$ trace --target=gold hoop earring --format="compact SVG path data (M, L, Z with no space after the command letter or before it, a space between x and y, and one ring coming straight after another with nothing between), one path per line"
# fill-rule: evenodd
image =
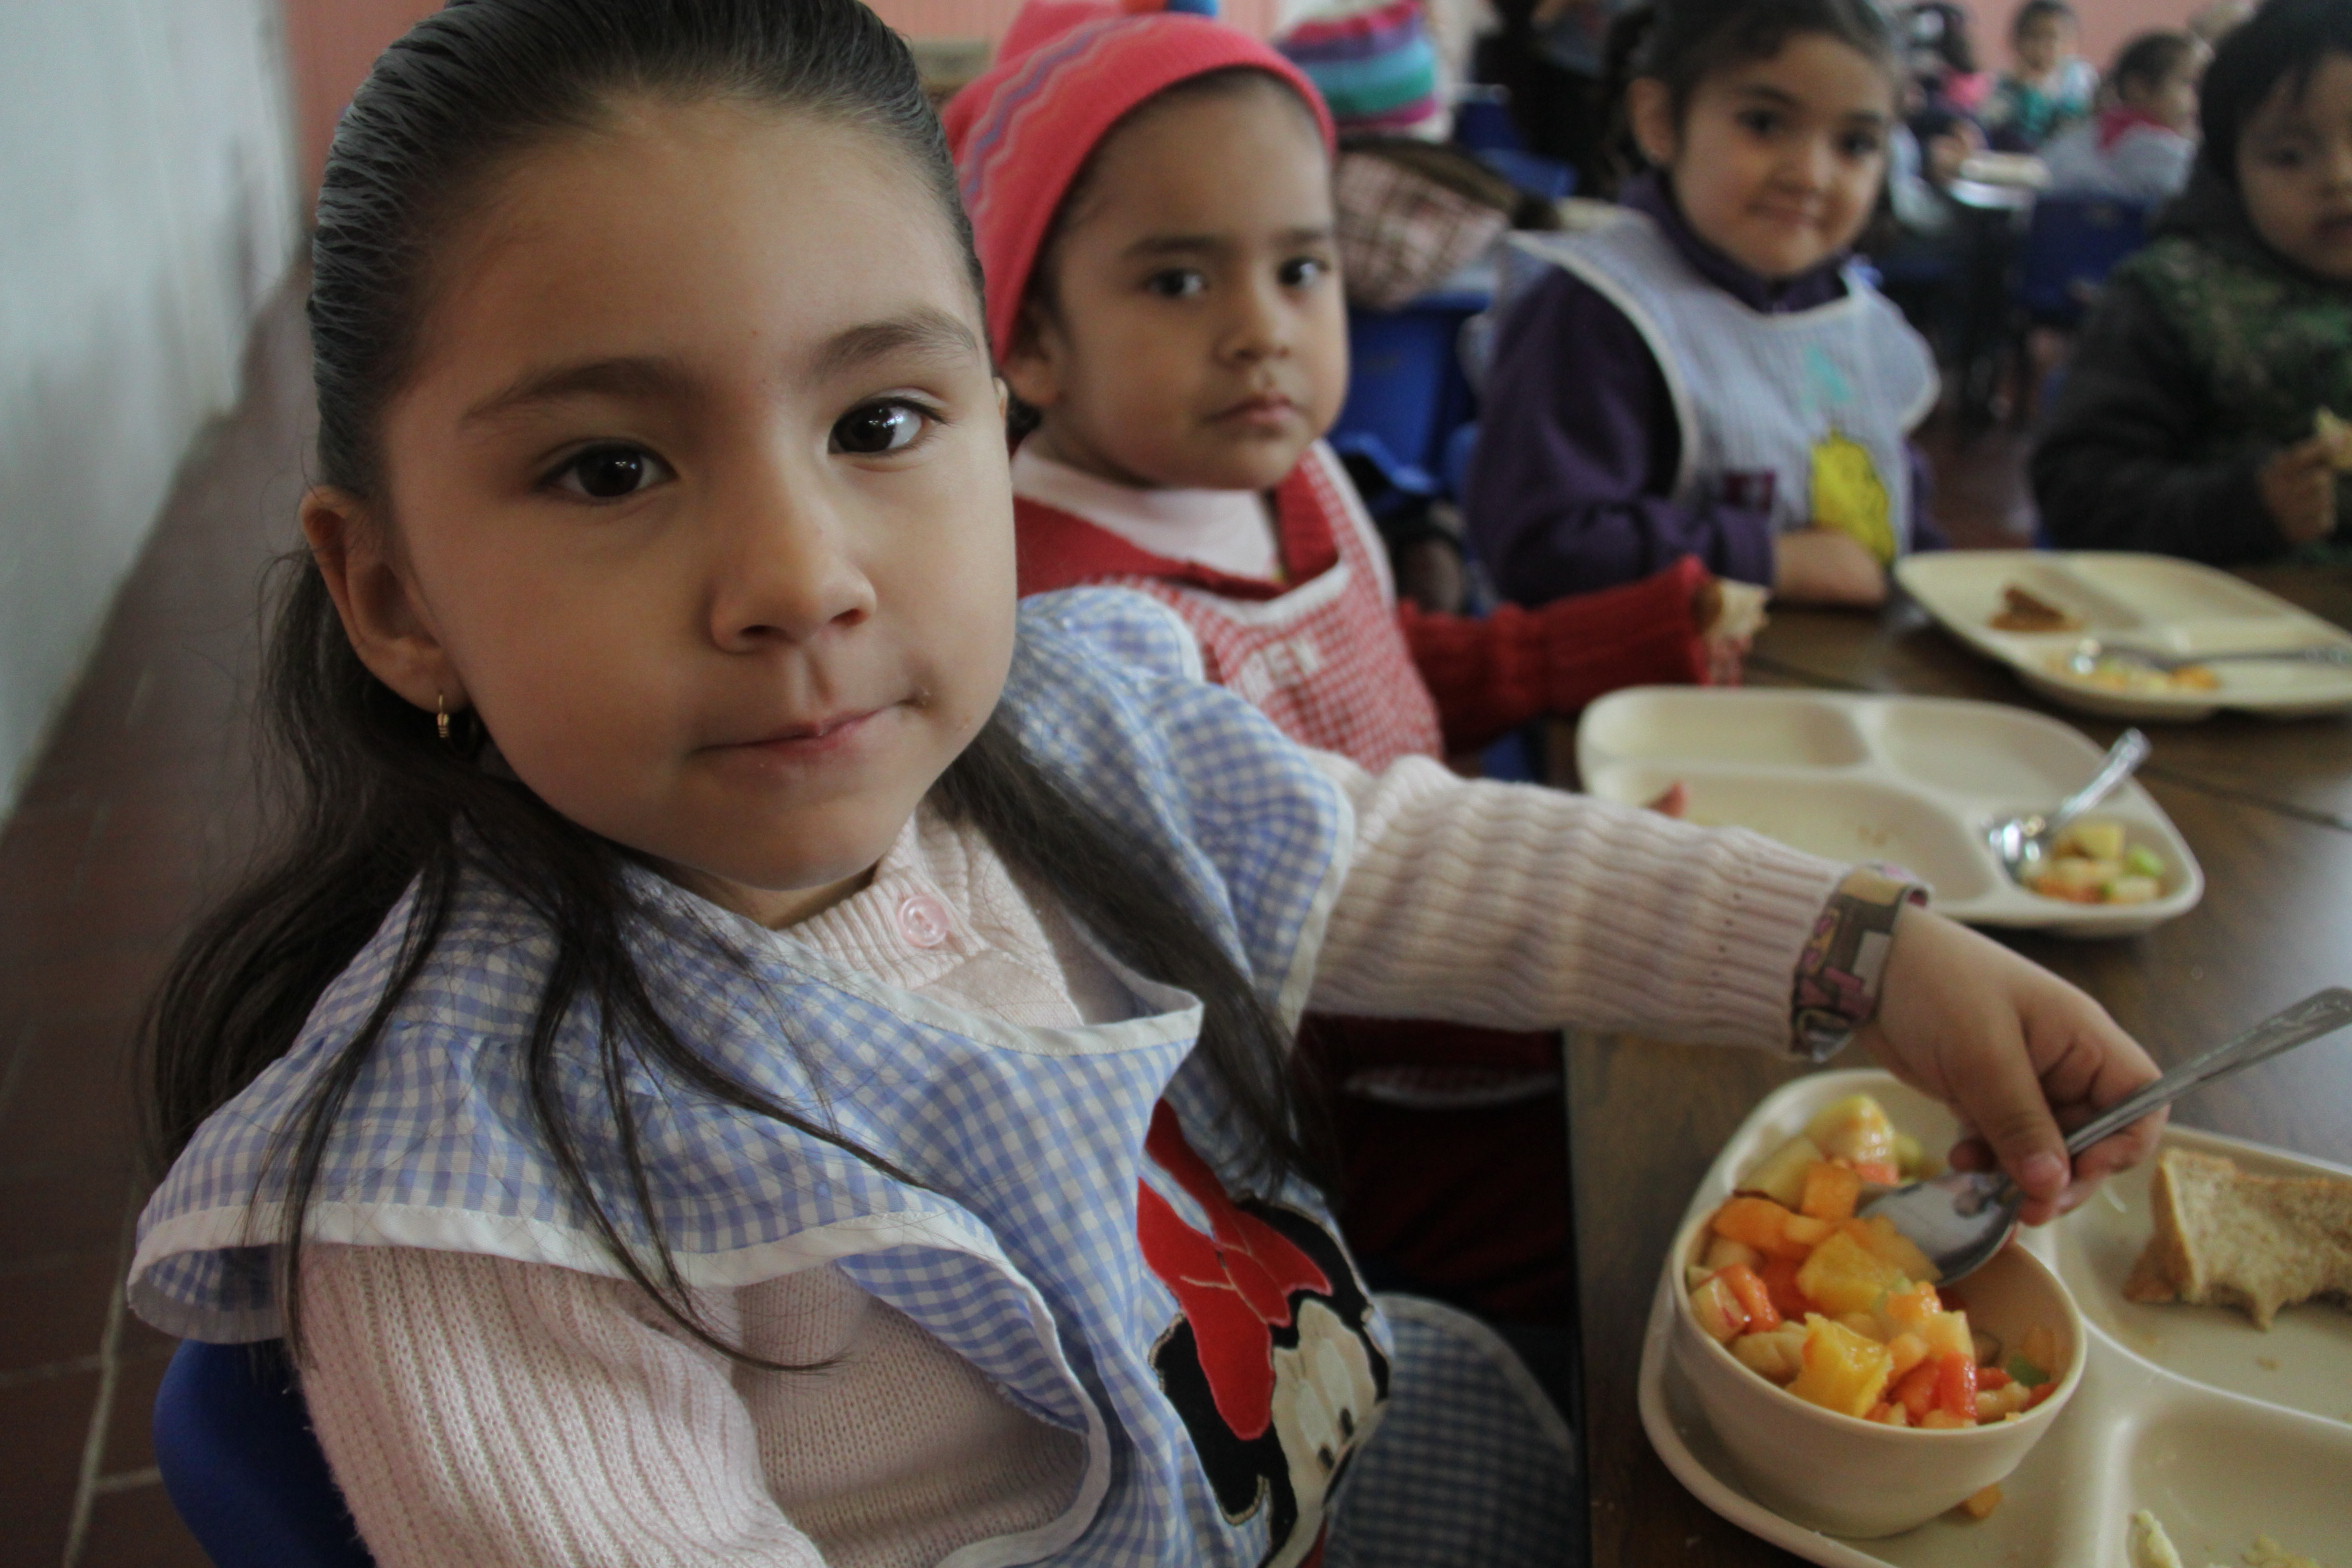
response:
M445 695L437 691L436 731L439 741L445 745L451 742L451 721L446 705Z

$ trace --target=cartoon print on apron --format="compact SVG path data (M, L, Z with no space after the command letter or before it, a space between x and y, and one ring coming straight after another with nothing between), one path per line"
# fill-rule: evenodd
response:
M1290 1568L1313 1561L1323 1540L1326 1501L1377 1421L1389 1383L1389 1360L1372 1337L1372 1304L1349 1259L1332 1235L1303 1210L1255 1199L1233 1199L1189 1143L1165 1102L1156 1108L1144 1151L1206 1216L1207 1230L1195 1226L1148 1181L1140 1184L1139 1235L1146 1263L1176 1297L1180 1312L1155 1341L1150 1358L1166 1394L1185 1421L1226 1522L1239 1525L1265 1511L1270 1546L1262 1568Z

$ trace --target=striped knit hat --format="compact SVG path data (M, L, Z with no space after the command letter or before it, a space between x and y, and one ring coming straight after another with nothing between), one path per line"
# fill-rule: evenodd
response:
M1313 84L1282 56L1254 37L1203 15L1097 0L1030 0L1008 30L993 66L951 99L942 115L986 280L990 344L1000 359L1010 354L1037 255L1067 192L1086 160L1121 118L1162 91L1192 77L1239 66L1264 70L1291 86L1314 111L1328 147L1335 142L1330 116Z
M1274 46L1303 70L1323 94L1343 134L1371 132L1442 137L1448 126L1436 52L1426 22L1423 0L1322 0L1275 39Z

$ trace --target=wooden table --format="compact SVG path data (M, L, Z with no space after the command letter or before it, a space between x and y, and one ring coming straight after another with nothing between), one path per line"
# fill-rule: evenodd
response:
M1906 602L1876 617L1842 612L1777 610L1759 641L1751 678L1755 684L1798 685L1994 700L2037 709L2067 719L2104 746L2123 726L2053 705L2032 692L2004 667L1969 653L1933 624L1924 611ZM2146 772L2334 826L2352 828L2352 717L2286 722L2226 713L2196 724L2146 726L2157 747ZM2352 567L2247 570L2247 579L2341 626L2352 627Z
M2322 985L2352 982L2352 722L2332 718L2287 724L2223 717L2202 725L2148 727L2156 748L2142 779L2200 857L2209 885L2199 908L2140 937L2101 941L2015 936L2011 945L2089 990L2167 1066ZM1693 1188L1723 1142L1762 1095L1805 1070L1767 1057L1615 1037L1573 1036L1568 1051L1593 1564L1785 1565L1801 1561L1715 1517L1666 1471L1638 1423L1636 1381L1642 1333L1664 1252ZM2103 745L2120 726L2048 707L2000 668L1966 651L1906 604L1874 615L1776 610L1751 662L1751 683L1983 698L2052 711ZM2181 1121L2341 1161L2352 1151L2352 1043L2324 1043L2186 1098L2174 1110ZM2352 628L2352 570L2248 572L2249 578L2339 623ZM1855 1052L1833 1065L1869 1065Z

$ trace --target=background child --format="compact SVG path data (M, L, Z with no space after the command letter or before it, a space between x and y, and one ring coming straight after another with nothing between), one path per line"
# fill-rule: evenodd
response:
M2253 0L2212 0L2191 14L2186 28L2210 49L2217 49L2222 39L2251 16L2257 8Z
M188 943L153 1017L155 1117L176 1163L144 1213L131 1297L170 1330L233 1342L289 1333L314 1427L379 1564L866 1564L985 1560L1304 1562L1556 1562L1563 1433L1513 1390L1509 1357L1454 1313L1367 1298L1313 1183L1282 1061L1301 1004L1529 1026L1565 1019L1778 1049L1860 1037L1991 1135L2046 1219L2067 1183L2057 1126L2154 1070L2088 999L1995 945L1790 850L1555 793L1466 783L1417 758L1377 777L1293 745L1239 698L1194 680L1181 623L1135 594L1062 595L1017 611L1001 404L948 160L905 46L851 0L465 0L388 50L340 123L320 203L311 300L322 474L271 652L270 714L299 786L280 851ZM1887 936L1875 1021L1818 1005L1852 988L1802 956L1852 918ZM2086 1158L2086 1178L2142 1147L2135 1137Z
M1288 15L1274 45L1310 79L1343 134L1388 134L1442 140L1451 132L1451 96L1456 83L1444 67L1431 35L1424 0L1314 0L1304 10Z
M1494 29L1481 43L1479 79L1500 85L1508 96L1511 118L1530 151L1577 169L1579 191L1602 190L1613 176L1607 144L1608 128L1603 86L1606 76L1606 40L1611 24L1629 0L1490 0Z
M1846 260L1877 202L1897 100L1896 46L1883 13L1867 0L1665 0L1637 56L1627 105L1632 133L1654 170L1625 191L1626 219L1590 234L1522 242L1547 268L1506 315L1496 340L1466 507L1470 533L1505 596L1532 604L1639 578L1683 553L1791 600L1872 605L1886 594L1885 568L1901 551L1941 542L1925 512L1925 466L1906 438L1935 402L1936 372L1927 345Z
M2197 153L2198 81L2207 61L2206 47L2191 34L2171 30L2139 34L2120 51L2108 81L2113 100L2094 117L2057 136L2043 148L2053 194L2109 196L2138 203L2157 203L2182 191Z
M2352 10L2336 0L2274 0L2225 39L2204 81L2202 156L2188 193L2163 216L2155 242L2108 277L2030 468L2045 528L2063 546L2159 551L2223 565L2278 557L2338 538L2345 516L2337 475L2352 455L2314 428L2323 411L2352 412Z
M1950 0L1924 0L1897 12L1897 24L1905 45L1907 75L1917 91L1917 101L1908 107L1912 123L1923 144L1946 132L1956 121L1978 131L1976 117L1996 84L1990 74L1979 69L1973 44L1968 10Z
M1335 253L1328 121L1302 75L1256 39L1197 17L1062 4L1025 10L992 69L951 103L946 117L990 290L992 329L1007 382L1037 422L1013 458L1021 586L1026 594L1090 583L1135 587L1171 605L1200 639L1207 676L1244 694L1295 739L1372 768L1477 746L1545 712L1568 712L1617 685L1703 678L1715 584L1694 561L1609 595L1475 621L1400 607L1380 542L1336 456L1320 441L1346 394L1346 330ZM1565 1138L1556 1038L1318 1020L1314 1034L1329 1079L1380 1074L1385 1098L1339 1101L1350 1241L1381 1272L1513 1321L1560 1320L1570 1297ZM1398 1073L1436 1061L1452 1079L1471 1073L1478 1112L1397 1107Z
M1056 0L1020 12L993 68L950 103L946 119L989 283L991 336L1013 392L1036 422L1015 456L1024 593L1090 582L1135 586L1171 604L1201 638L1210 678L1243 691L1295 738L1377 768L1408 754L1472 750L1545 713L1566 713L1623 684L1705 679L1711 658L1702 637L1718 599L1695 566L1664 573L1610 600L1470 621L1398 606L1378 539L1335 455L1319 441L1346 396L1345 302L1334 269L1329 117L1302 74L1254 38L1205 19Z
M2100 84L2098 71L2076 53L2078 26L2074 10L2063 0L2029 0L2018 10L2011 24L2013 68L2001 76L1978 116L1995 149L2031 153L2067 126L2091 116Z

